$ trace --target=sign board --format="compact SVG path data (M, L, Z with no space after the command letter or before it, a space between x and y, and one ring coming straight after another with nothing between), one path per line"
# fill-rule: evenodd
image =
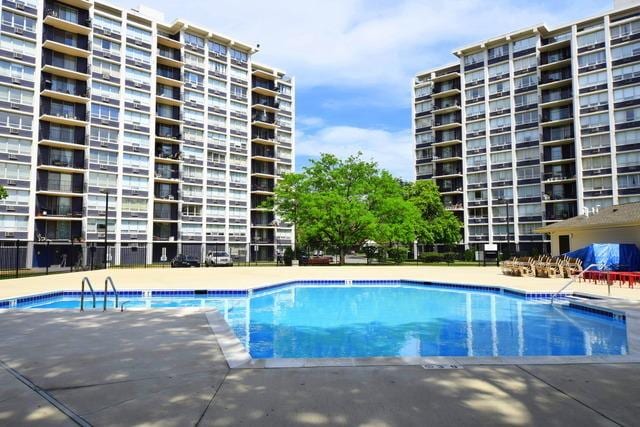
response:
M484 251L487 252L494 251L498 251L498 245L496 244L484 244Z

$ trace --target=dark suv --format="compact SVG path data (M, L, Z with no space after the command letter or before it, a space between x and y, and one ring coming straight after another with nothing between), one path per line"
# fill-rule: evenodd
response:
M200 267L200 263L199 259L189 255L179 254L171 261L171 268L183 268L196 267Z

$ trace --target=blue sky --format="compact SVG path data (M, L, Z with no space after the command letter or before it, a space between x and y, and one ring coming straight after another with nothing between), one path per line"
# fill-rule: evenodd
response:
M411 79L417 72L455 61L451 52L456 48L518 29L542 23L553 26L593 15L612 8L612 0L543 0L537 1L475 0L272 0L268 2L253 0L156 0L145 4L164 13L168 22L179 17L250 44L261 44L261 50L253 59L282 69L297 78L297 142L296 169L300 170L310 158L323 151L343 156L361 151L366 159L373 159L396 175L408 179L413 178L411 122ZM136 7L141 0L111 0L122 7Z

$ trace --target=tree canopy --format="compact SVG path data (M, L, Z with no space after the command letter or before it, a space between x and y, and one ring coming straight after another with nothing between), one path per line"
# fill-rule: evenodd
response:
M428 243L450 243L459 240L459 221L444 208L435 185L404 184L386 171L379 169L376 163L363 161L360 154L343 160L331 154L322 154L320 159L311 161L311 165L304 168L302 172L286 174L276 187L273 201L276 211L280 217L296 226L296 239L298 244L334 248L339 251L342 264L347 249L361 246L369 239L381 245L393 245L412 242L418 240Z
M8 193L4 187L0 185L0 200L3 200L7 198L8 197Z

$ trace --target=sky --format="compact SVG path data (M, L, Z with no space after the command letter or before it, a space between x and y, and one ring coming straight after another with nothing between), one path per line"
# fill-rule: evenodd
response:
M144 4L164 13L167 21L181 18L251 45L260 45L260 50L252 60L284 70L296 78L296 170L300 170L321 153L331 153L343 157L360 152L366 160L375 160L381 167L406 180L413 180L413 139L411 133L411 84L415 73L457 61L453 51L457 48L519 29L544 23L552 27L612 9L612 0L371 0L152 0L112 0L115 4L129 8Z

